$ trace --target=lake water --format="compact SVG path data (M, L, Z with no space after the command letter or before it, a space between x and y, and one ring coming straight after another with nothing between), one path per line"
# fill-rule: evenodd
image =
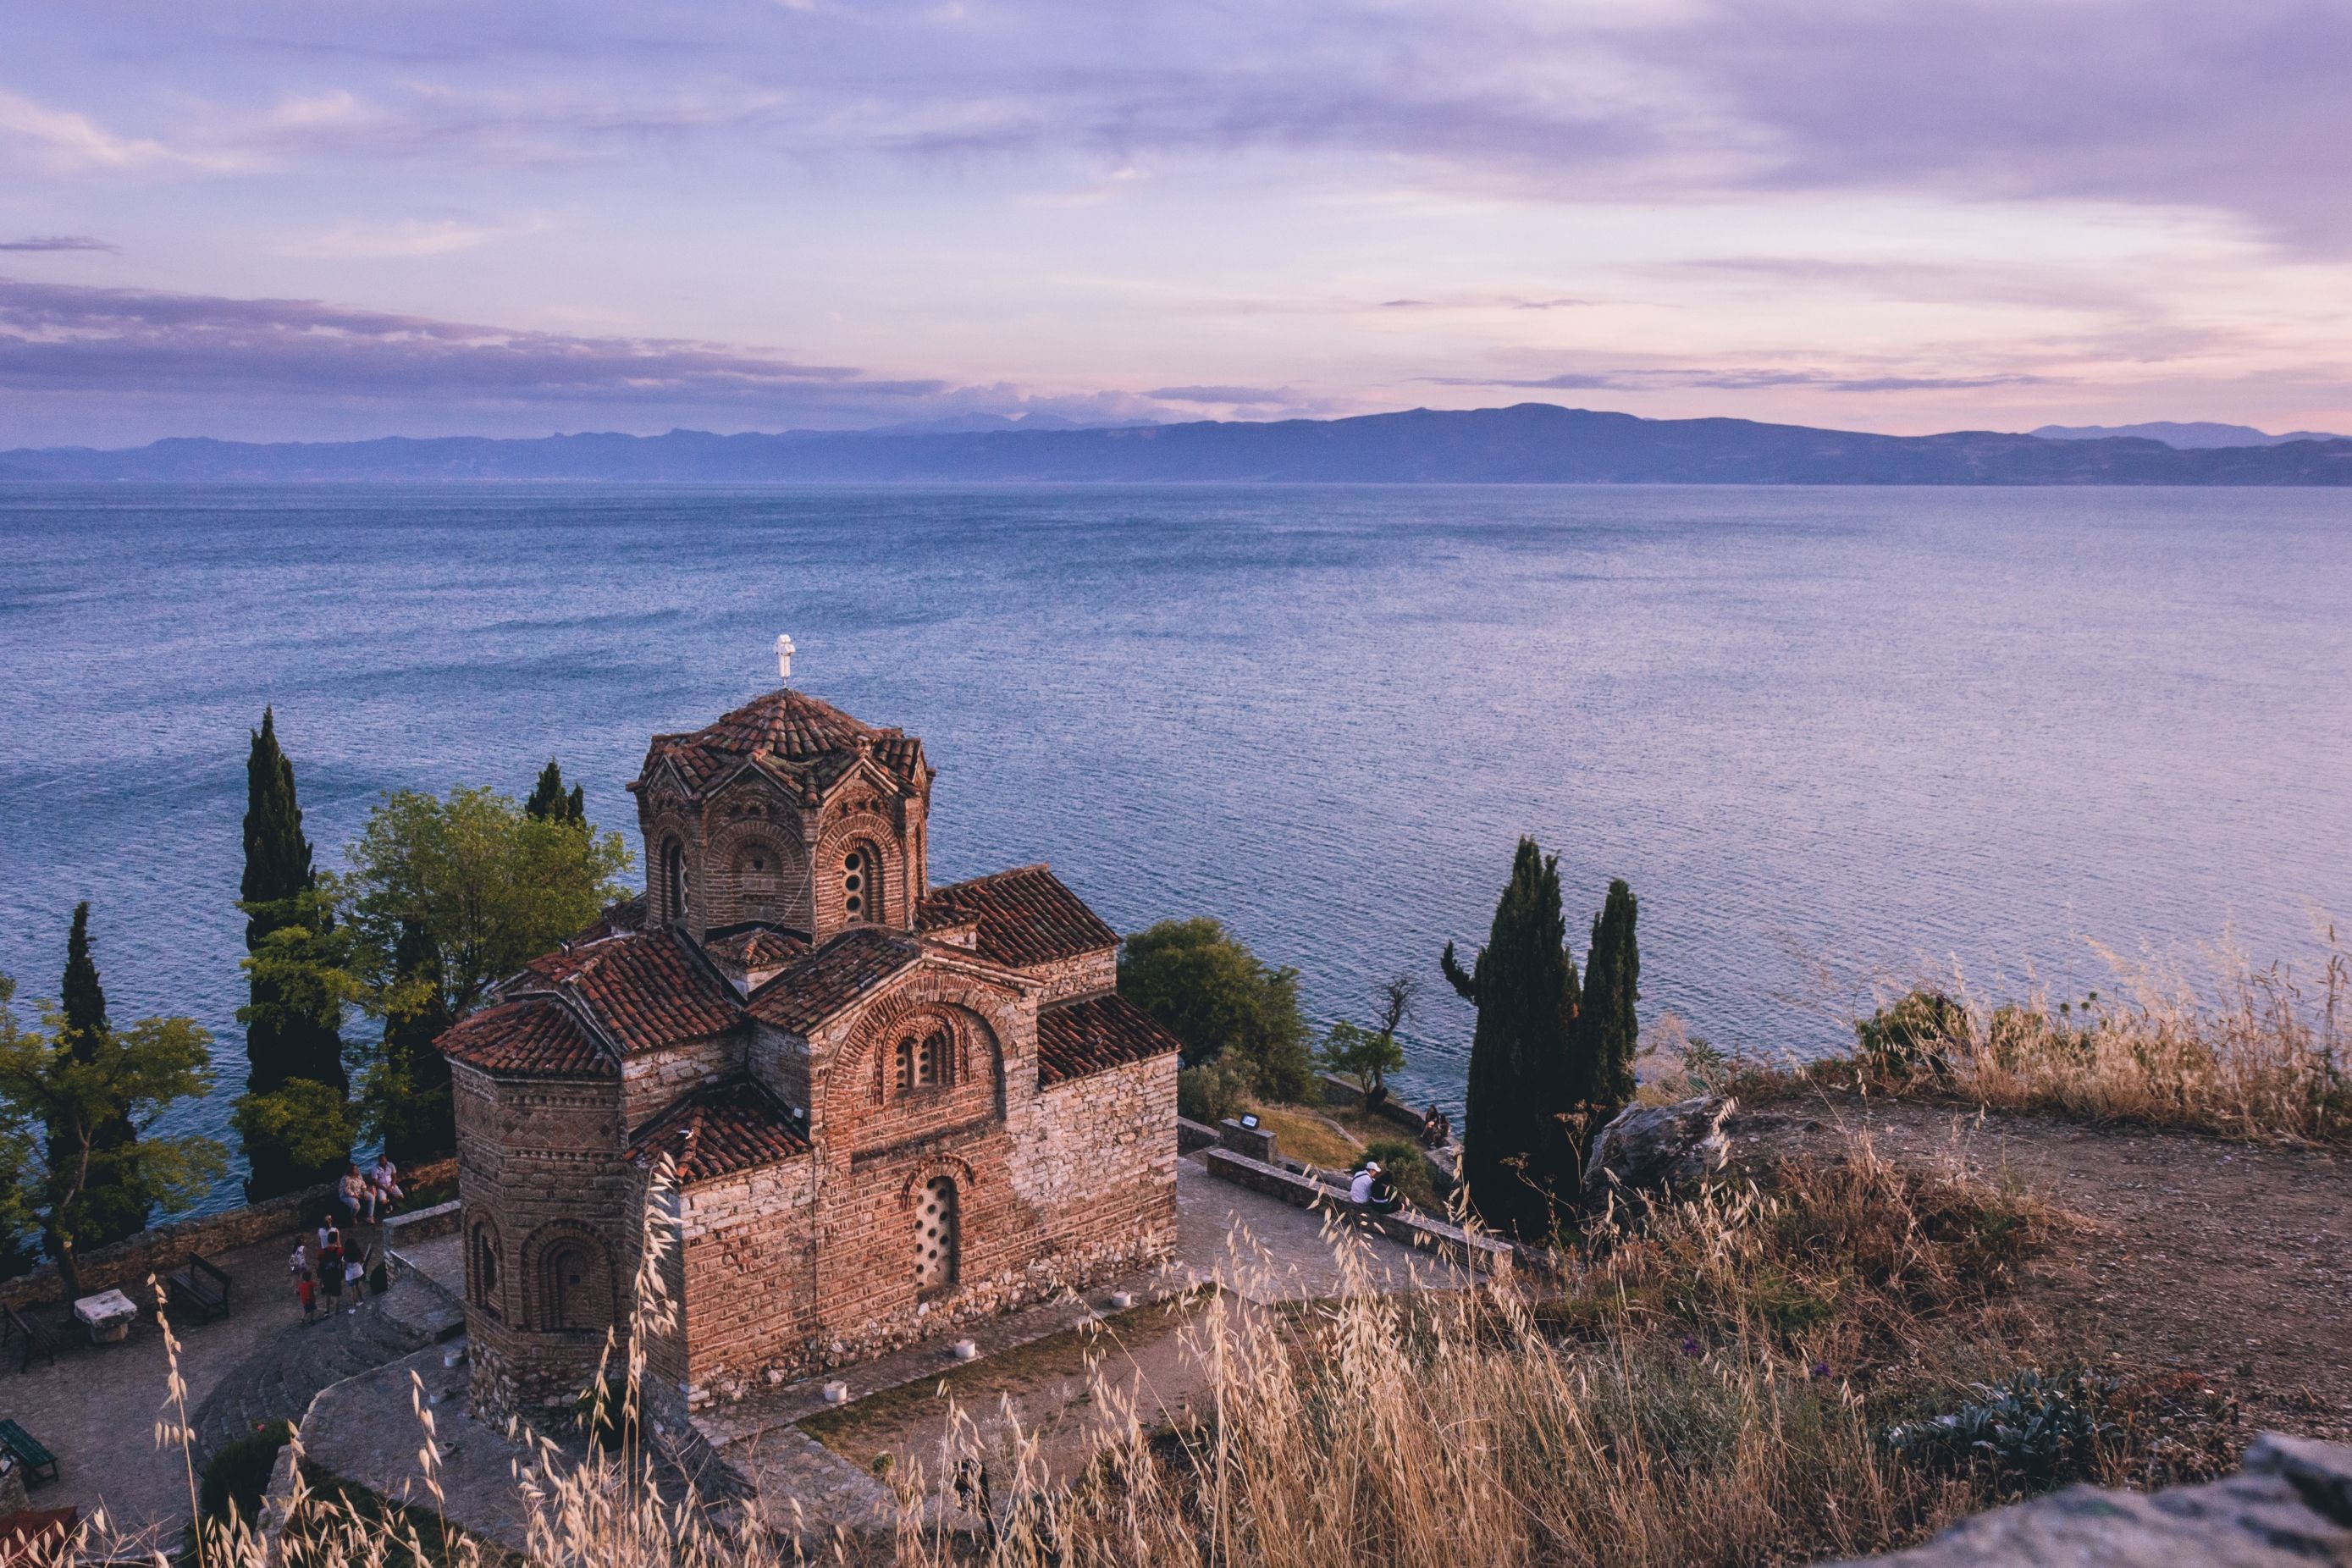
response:
M627 781L654 731L693 728L773 682L770 644L787 630L802 647L796 682L863 718L919 732L938 768L932 873L940 881L1043 858L1124 931L1171 915L1216 914L1269 959L1298 966L1315 1016L1365 1015L1378 977L1410 967L1428 983L1403 1090L1457 1103L1473 1018L1435 975L1444 940L1480 941L1518 833L1559 850L1576 931L1618 874L1640 894L1645 1017L1670 1008L1719 1045L1807 1051L1837 1042L1861 973L1956 954L1981 973L2100 984L2090 941L2185 949L2231 930L2260 957L2307 954L2314 907L2352 911L2352 495L2343 491L1367 488L646 489L0 488L0 964L29 995L54 995L71 904L87 896L114 1017L189 1012L217 1034L224 1091L171 1121L218 1131L241 1078L238 880L247 729L274 702L322 863L331 864L381 790L488 783L521 795L550 753L585 785L592 816L635 832Z

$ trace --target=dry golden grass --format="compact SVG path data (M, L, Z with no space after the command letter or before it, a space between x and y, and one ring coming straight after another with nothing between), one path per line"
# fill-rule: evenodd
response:
M1796 1161L1595 1228L1554 1279L1399 1298L1373 1293L1353 1233L1334 1234L1348 1284L1338 1299L1277 1313L1222 1294L1184 1331L1209 1374L1197 1421L1160 1431L1103 1383L1112 1434L1074 1479L1049 1477L1019 1434L979 1447L973 1423L957 1422L928 1471L893 1477L906 1507L894 1536L814 1542L810 1557L844 1563L1450 1567L1550 1563L1665 1568L1803 1562L1885 1550L1916 1539L1997 1495L1996 1477L1918 1465L1889 1447L1890 1426L1951 1407L1970 1383L2014 1371L2021 1353L2000 1299L2011 1268L2067 1221L1967 1171L1900 1169L1860 1142L1839 1158ZM543 1446L521 1479L534 1563L581 1568L771 1568L800 1554L743 1517L662 1495L647 1457L624 1443L583 1464ZM204 1568L397 1568L425 1562L499 1568L479 1544L423 1515L311 1492L298 1498L273 1556L242 1522L205 1532ZM639 1301L644 1322L663 1320L655 1234ZM630 1399L644 1367L624 1349L614 1381ZM990 1510L942 1478L978 1481L984 1462ZM429 1409L416 1410L429 1474L437 1452Z
M2018 1001L1983 996L1958 970L1903 987L1861 1031L1855 1058L1818 1067L1814 1075L1884 1089L1953 1094L1990 1107L2197 1131L2232 1139L2334 1142L2352 1142L2352 960L2330 928L2325 958L2306 975L2281 964L2256 966L2231 948L2215 950L2201 978L2176 962L2134 961L2101 948L2113 978L2078 1000L2057 998L2038 988Z

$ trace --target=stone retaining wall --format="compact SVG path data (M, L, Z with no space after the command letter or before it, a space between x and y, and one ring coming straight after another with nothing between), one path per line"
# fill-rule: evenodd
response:
M79 1264L85 1293L121 1288L144 1309L149 1305L143 1288L146 1278L175 1268L192 1252L212 1256L308 1227L332 1206L334 1187L322 1184L260 1203L155 1226L117 1244L82 1253ZM26 1274L0 1284L0 1305L20 1309L63 1302L64 1288L55 1263L44 1263ZM455 1161L430 1162L404 1174L412 1186L447 1179L455 1173Z
M436 1205L386 1218L383 1226L383 1247L388 1252L401 1246L456 1233L461 1225L462 1203L454 1199Z
M1212 1174L1297 1206L1351 1213L1358 1222L1402 1245L1431 1250L1453 1262L1495 1274L1509 1269L1515 1254L1510 1245L1487 1237L1473 1236L1450 1224L1407 1211L1386 1215L1357 1208L1323 1183L1219 1147L1205 1152L1203 1160Z
M1180 1154L1218 1145L1221 1141L1219 1132L1214 1127L1179 1116L1177 1125Z

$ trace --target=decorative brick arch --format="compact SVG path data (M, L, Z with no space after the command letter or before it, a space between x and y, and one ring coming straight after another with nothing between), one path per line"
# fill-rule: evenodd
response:
M709 855L715 923L724 924L743 919L789 924L805 910L809 871L797 834L791 822L762 816L731 820L714 837Z
M576 1221L555 1220L532 1232L522 1246L519 1294L526 1305L528 1328L541 1332L583 1331L602 1333L621 1320L617 1277L612 1247L596 1229Z
M678 869L690 902L698 893L698 836L694 822L673 809L665 809L647 816L641 826L646 851L646 887L648 897L648 925L656 927L678 921L682 914L676 902L676 882L671 875L670 852L675 845L678 858Z
M923 1158L910 1167L898 1194L900 1209L912 1212L922 1192L933 1179L944 1176L955 1182L961 1191L968 1194L977 1180L976 1168L967 1160L952 1154L936 1153Z
M888 1103L893 1098L891 1076L895 1046L903 1035L920 1034L935 1020L945 1025L952 1041L951 1083L961 1087L985 1080L992 1089L1000 1084L1003 1068L1003 1047L996 1024L964 999L929 994L927 989L913 988L888 996L865 1014L833 1067L831 1082L852 1087L866 1104Z
M910 923L907 889L908 851L896 823L877 811L854 810L826 821L812 865L817 910L824 923L837 925L854 920L904 926ZM846 910L845 882L847 857L861 850L869 858L861 909L854 912Z

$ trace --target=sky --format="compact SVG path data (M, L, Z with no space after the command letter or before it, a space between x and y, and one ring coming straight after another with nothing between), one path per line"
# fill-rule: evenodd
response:
M1128 5L1118 0L721 0L41 4L0 0L0 447L209 436L245 439L868 427L980 413L1104 421L1317 416L1540 401L1663 417L1723 416L1902 433L2182 418L2352 430L2352 5L2234 0L1483 0Z

